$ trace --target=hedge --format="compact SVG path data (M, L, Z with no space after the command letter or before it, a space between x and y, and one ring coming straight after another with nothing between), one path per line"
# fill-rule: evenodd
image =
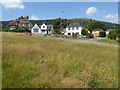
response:
M99 33L99 37L106 37L106 32L104 31L100 31Z

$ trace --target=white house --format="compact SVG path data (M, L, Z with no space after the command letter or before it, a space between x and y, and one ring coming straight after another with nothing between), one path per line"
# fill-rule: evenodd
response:
M99 37L99 32L103 30L101 29L96 29L92 31L92 33L94 36L95 37Z
M64 33L64 35L71 35L76 34L81 35L81 32L83 28L79 23L73 23L69 24L66 28L67 29L63 31L65 32L61 32Z
M106 35L107 35L112 31L115 29L107 29L106 31Z
M31 30L31 33L41 34L41 30L37 24L35 24Z
M46 25L44 22L43 24L38 26L36 23L32 29L31 28L31 33L34 34L44 34L42 35L53 34L54 32L54 30L52 25Z
M92 31L92 33L94 36L95 37L99 37L100 30L101 31L103 30L101 29L96 29ZM108 29L104 32L106 32L106 35L108 35L110 31L114 30L112 29Z

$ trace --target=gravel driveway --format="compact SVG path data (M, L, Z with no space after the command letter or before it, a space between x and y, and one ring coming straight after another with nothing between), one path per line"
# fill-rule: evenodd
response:
M51 37L47 39L49 39L56 40L69 42L78 43L87 43L100 45L111 46L118 47L118 45L116 44L110 44L99 42L97 41L101 39L101 38L87 39L73 39L69 38L65 39L67 38L61 38L53 37L51 38Z

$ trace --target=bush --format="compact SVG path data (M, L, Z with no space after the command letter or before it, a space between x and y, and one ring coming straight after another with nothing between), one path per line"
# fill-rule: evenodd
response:
M29 30L25 29L14 29L12 30L8 29L4 29L1 31L10 32L17 32L15 33L20 32L22 33L23 32L31 32Z
M73 38L77 38L78 34L77 33L73 34L75 33L72 34Z
M86 39L87 38L94 38L94 35L91 33L87 33Z
M106 32L104 31L100 31L99 33L99 37L106 37Z
M108 38L114 40L116 40L117 37L120 37L120 33L119 30L113 30L115 31L111 31L108 35Z
M83 36L87 35L88 31L89 30L82 29L81 33Z

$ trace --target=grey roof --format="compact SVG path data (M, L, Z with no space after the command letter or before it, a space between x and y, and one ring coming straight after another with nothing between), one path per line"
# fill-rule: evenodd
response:
M115 29L107 29L107 31L113 31Z
M80 27L82 26L78 23L72 23L68 25L67 28L74 27Z
M17 20L12 20L6 27L16 26L16 28L18 24L26 24L26 27L25 25L24 27L28 28L26 29L31 29L33 25L32 24L29 20L23 19L15 19ZM24 26L19 25L21 26L18 27L22 27ZM30 24L30 26L27 25L28 24Z
M94 29L94 31L102 31L102 29Z

